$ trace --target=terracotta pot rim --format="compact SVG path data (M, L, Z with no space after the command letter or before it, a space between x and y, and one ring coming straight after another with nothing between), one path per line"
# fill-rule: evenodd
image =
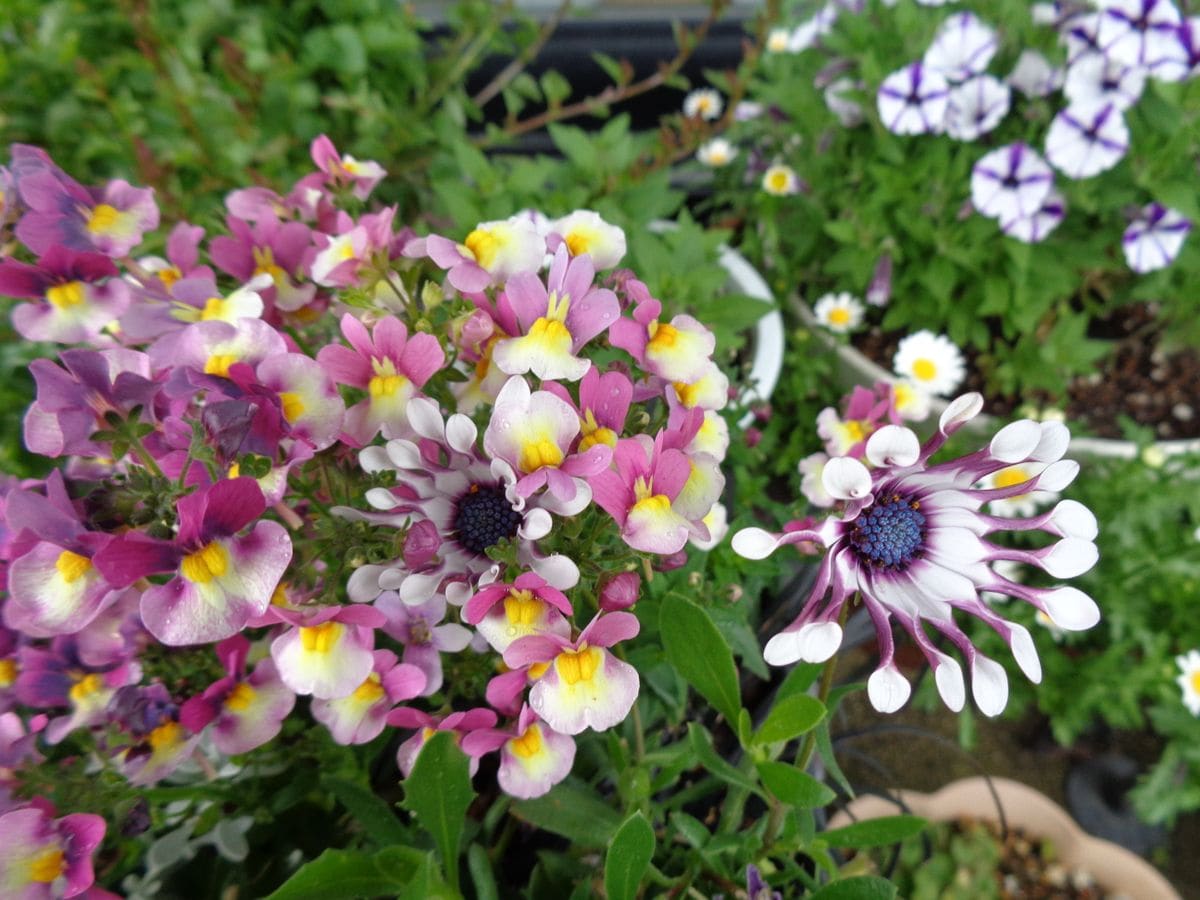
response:
M945 822L965 817L999 821L995 804L998 797L1008 826L1021 828L1031 836L1051 841L1061 862L1069 868L1083 870L1107 891L1121 893L1140 900L1181 900L1180 896L1161 873L1142 858L1121 846L1087 834L1066 811L1039 791L1019 782L1004 778L975 776L956 781L931 794L895 789L891 797L861 796L852 801L830 820L829 828L837 828L857 821L895 814L902 809L934 822Z
M868 383L879 381L895 382L899 380L895 375L868 358L853 346L836 341L818 324L807 304L794 294L789 299L789 305L825 345L835 351L841 362ZM1118 439L1072 436L1069 447L1076 453L1100 458L1132 460L1138 458L1142 447L1131 441ZM1150 446L1160 451L1167 457L1200 452L1200 438L1154 441ZM972 421L972 426L980 430L993 429L1004 423L988 414L981 414ZM931 418L939 415L946 408L948 401L934 396L931 400Z

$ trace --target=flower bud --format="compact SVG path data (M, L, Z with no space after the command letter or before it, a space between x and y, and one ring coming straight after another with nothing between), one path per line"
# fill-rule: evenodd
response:
M624 610L635 604L640 592L640 578L636 572L623 572L606 581L600 591L599 605L602 610L610 612Z

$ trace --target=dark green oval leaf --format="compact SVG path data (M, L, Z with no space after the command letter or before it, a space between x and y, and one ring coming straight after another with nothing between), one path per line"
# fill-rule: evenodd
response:
M655 837L651 825L639 810L624 822L613 838L606 855L604 877L605 889L608 900L634 900L643 876L652 858L655 846Z
M927 822L917 816L897 815L862 821L845 827L824 832L820 836L829 846L851 848L860 848L889 845L922 832Z
M807 809L822 807L835 800L836 793L823 783L792 765L780 762L762 762L757 767L762 781L778 799L790 806Z
M417 873L428 854L408 847L391 847L375 852L330 849L304 865L265 900L353 900L384 895L395 895L410 882Z
M561 783L544 796L514 803L511 808L512 814L522 821L566 837L574 843L598 847L605 846L620 825L619 813L598 799L595 791L568 780Z
M470 780L467 757L457 746L451 732L436 732L422 747L410 776L404 782L405 806L416 815L419 822L432 836L441 856L445 873L452 887L458 888L458 857L460 840L467 810L474 796Z
M817 725L825 715L825 707L820 701L805 694L795 694L776 700L766 718L754 736L754 743L761 744L790 740L807 732Z

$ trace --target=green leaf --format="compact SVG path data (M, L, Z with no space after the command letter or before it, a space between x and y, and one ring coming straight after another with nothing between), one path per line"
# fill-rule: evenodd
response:
M456 746L451 732L437 732L422 746L411 774L404 782L406 808L415 814L419 822L432 836L441 856L445 873L452 887L458 888L458 861L459 844L467 810L474 796L470 781L467 756Z
M704 847L709 841L711 834L707 826L694 817L682 811L670 812L669 819L670 823L681 836L692 846L698 849Z
M428 854L409 847L393 846L376 852L330 849L304 865L265 900L349 900L395 894L409 883L418 872Z
M408 843L409 836L389 804L374 793L357 782L332 776L321 777L321 785L331 792L361 826L371 839L382 846Z
M710 737L705 729L696 723L688 723L689 741L702 767L710 774L733 785L762 796L761 789L755 780L720 757L714 749Z
M530 800L525 800L512 804L511 811L518 819L565 837L574 843L590 846L605 846L620 825L620 819L617 812L597 798L595 791L569 779L561 783L544 796Z
M605 889L608 900L634 900L642 878L652 858L655 846L654 830L639 810L624 822L613 838L606 855L604 877Z
M547 129L553 142L566 158L576 166L587 171L595 169L597 165L597 157L595 144L588 134L578 127L555 124L550 124Z
M823 807L835 799L836 793L826 785L791 764L780 762L763 762L758 764L757 768L763 782L777 798L790 806L807 809Z
M917 817L905 815L897 815L863 821L841 828L823 832L820 837L830 846L856 849L893 844L919 833L925 828L925 820Z
M762 725L758 729L753 739L755 744L763 744L790 740L809 731L824 718L825 708L821 702L805 694L793 694L775 702Z
M738 678L730 647L705 611L679 594L669 592L664 599L660 615L660 629L668 660L692 686L724 716L732 728L736 724L741 704Z
M472 843L468 850L468 868L470 872L478 900L498 900L499 895L498 888L489 858L484 847L477 843Z
M893 900L897 895L897 887L885 879L873 876L862 876L843 879L833 882L810 895L810 900Z

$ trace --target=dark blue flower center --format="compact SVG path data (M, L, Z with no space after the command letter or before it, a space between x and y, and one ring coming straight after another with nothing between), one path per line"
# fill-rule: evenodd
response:
M849 540L860 560L869 565L887 568L903 568L914 558L921 555L925 536L925 516L920 512L918 502L893 494L865 510L851 525Z
M521 514L515 510L507 499L503 487L474 485L459 501L454 521L454 529L459 543L474 553L481 554L502 540L516 535L522 520Z

